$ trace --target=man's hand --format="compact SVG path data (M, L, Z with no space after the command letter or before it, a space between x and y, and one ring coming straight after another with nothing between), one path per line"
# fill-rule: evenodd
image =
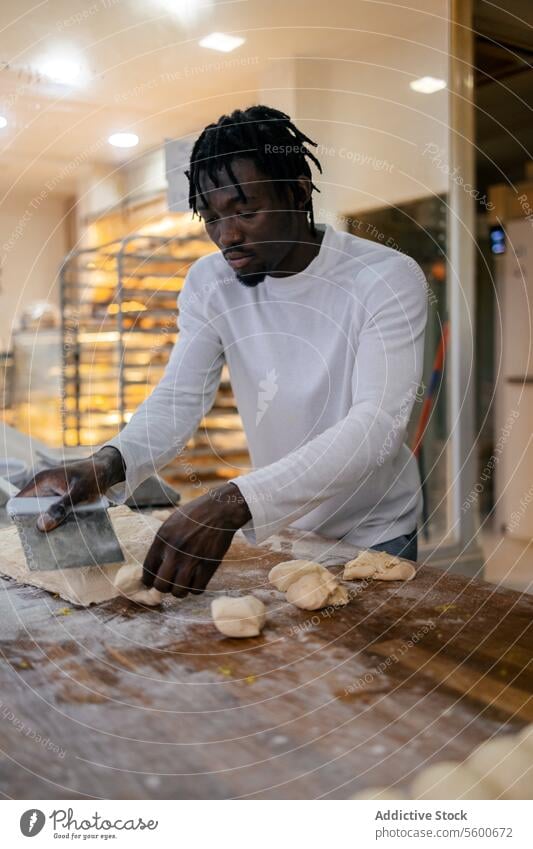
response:
M172 514L161 526L144 560L143 581L149 587L153 587L162 592L170 592L181 599L189 593L198 594L203 592L222 560L230 545L235 532L251 518L248 505L236 485L227 484L189 503Z
M106 446L89 458L71 463L61 467L40 471L20 492L17 497L50 496L58 496L58 500L37 521L37 527L43 531L49 531L60 525L75 504L96 500L102 496L109 487L125 479L125 468L122 456L115 447Z

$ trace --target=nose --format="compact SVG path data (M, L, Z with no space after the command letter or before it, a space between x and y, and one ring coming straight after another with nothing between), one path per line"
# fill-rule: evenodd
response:
M240 245L243 241L243 236L241 228L239 226L238 216L228 216L219 220L219 227L218 240L220 248L224 250Z

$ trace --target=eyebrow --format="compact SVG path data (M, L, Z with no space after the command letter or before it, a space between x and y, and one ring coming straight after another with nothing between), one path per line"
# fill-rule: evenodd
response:
M242 199L237 193L234 197L229 198L226 205L233 203L243 203ZM245 195L245 199L244 203L253 202L258 200L257 196L249 195ZM206 207L201 201L198 205L198 210L209 210L209 203Z

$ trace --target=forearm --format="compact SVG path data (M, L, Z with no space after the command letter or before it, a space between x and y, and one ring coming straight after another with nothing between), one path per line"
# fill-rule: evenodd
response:
M140 406L119 434L107 442L105 447L113 447L123 456L125 476L116 481L109 496L121 503L148 477L159 470L181 453L203 417L212 405L220 379L220 374L224 360L223 346L217 332L197 305L197 298L193 304L186 294L189 285L188 281L180 296L179 337L173 348L162 379L149 396ZM121 474L117 465L115 474Z
M122 468L115 459L112 474L113 478L111 498L122 503L148 477L154 474L181 453L190 437L194 432L203 413L198 407L188 407L185 399L183 405L183 417L179 417L174 407L179 403L179 399L173 398L162 392L158 387L153 395L144 402L120 433L103 446L102 451L115 451L122 459Z
M252 515L256 541L260 542L308 513L327 500L343 493L352 494L364 480L376 467L384 444L391 430L392 418L367 404L366 408L353 409L348 416L305 445L274 463L233 480L248 504ZM403 440L403 432L395 431L395 438L398 448Z

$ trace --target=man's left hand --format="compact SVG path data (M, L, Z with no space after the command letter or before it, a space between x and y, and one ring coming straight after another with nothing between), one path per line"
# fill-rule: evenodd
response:
M143 568L143 583L162 592L171 592L175 597L183 598L189 593L198 594L204 591L227 551L236 531L251 518L248 506L236 484L229 483L196 499L175 511L160 527L146 556Z

